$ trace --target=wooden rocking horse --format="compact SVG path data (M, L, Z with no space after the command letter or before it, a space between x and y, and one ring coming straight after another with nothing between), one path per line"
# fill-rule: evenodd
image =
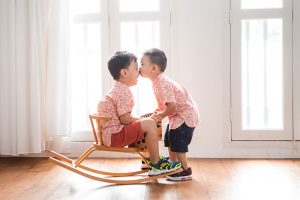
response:
M154 176L139 177L135 179L127 179L129 180L122 179L118 179L115 177L127 177L139 175L148 172L148 169L130 172L114 172L102 171L83 165L82 163L92 152L97 151L107 151L119 153L123 153L138 154L145 163L148 163L145 157L142 153L148 151L144 141L139 141L134 144L127 147L110 147L103 145L102 141L101 128L101 122L110 120L110 117L106 117L97 115L89 115L90 120L95 141L93 145L84 152L77 160L73 160L67 157L53 151L48 151L52 157L48 157L50 161L60 166L69 170L85 177L104 182L118 184L134 184L143 182L147 182L155 180L182 171L182 169L167 173ZM162 128L158 126L158 133L161 139ZM149 114L142 116L145 117L149 116Z

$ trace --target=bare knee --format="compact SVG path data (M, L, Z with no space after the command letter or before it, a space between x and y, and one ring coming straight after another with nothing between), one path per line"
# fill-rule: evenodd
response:
M154 120L150 118L144 118L146 119L141 119L140 121L142 130L145 132L148 132L153 130L156 129L156 124Z

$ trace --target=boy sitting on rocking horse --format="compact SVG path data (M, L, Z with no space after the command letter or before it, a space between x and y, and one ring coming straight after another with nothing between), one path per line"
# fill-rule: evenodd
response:
M108 63L108 68L115 82L113 87L98 104L98 114L104 116L110 116L111 120L101 123L103 145L115 147L123 147L134 143L145 138L146 145L150 156L149 171L148 175L153 176L171 172L181 168L181 164L178 162L172 162L159 157L158 137L157 132L157 126L153 116L141 119L134 117L131 114L134 104L134 99L129 87L137 84L139 73L136 56L133 54L125 51L123 52L116 52L110 59Z

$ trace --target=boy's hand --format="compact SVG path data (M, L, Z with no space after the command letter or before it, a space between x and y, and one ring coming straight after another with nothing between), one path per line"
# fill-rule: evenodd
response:
M133 117L129 111L128 113L126 113L120 116L119 117L121 124L126 125L131 123L139 119L140 118Z
M153 119L157 124L156 120L157 120L155 111L149 118Z
M151 118L157 123L155 124L160 124L163 118L162 117L162 116L156 113L154 113L149 117Z

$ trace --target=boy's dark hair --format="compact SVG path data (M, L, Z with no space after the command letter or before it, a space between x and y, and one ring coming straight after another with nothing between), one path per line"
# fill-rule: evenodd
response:
M137 57L133 54L129 52L125 51L118 51L112 56L108 62L108 68L114 80L118 80L120 77L120 71L123 69L127 69L132 61L137 61Z
M166 68L167 64L167 58L164 52L163 51L156 48L151 48L153 49L147 50L148 51L144 52L144 55L149 57L152 63L157 65L162 73L163 72L164 72Z

